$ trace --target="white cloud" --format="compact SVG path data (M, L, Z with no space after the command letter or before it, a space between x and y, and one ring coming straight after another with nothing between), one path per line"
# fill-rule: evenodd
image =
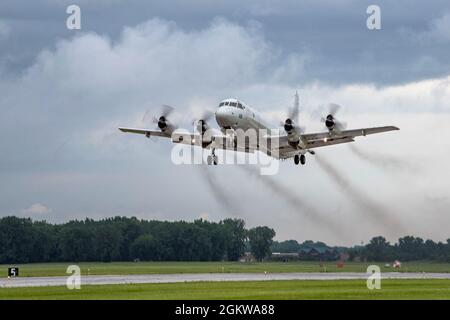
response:
M199 219L205 220L209 220L210 218L210 217L209 213L208 213L204 212L206 213L202 213L199 215Z
M23 210L22 211L23 214L32 215L32 219L34 215L44 215L48 214L52 212L52 209L40 203L35 203L28 208Z
M421 200L426 192L428 197L447 195L448 183L441 175L449 170L449 143L446 139L450 96L450 77L379 88L369 84L355 84L336 87L313 81L297 87L293 75L302 71L309 58L301 52L284 59L280 50L265 39L263 31L256 25L242 26L219 18L204 29L187 31L168 21L154 19L138 26L126 28L117 41L94 33L83 34L58 43L55 49L43 51L32 67L17 81L0 80L0 111L0 143L2 150L0 190L7 202L2 202L2 212L9 212L38 193L51 200L54 211L62 214L55 218L61 221L80 217L117 214L166 219L196 219L201 212L208 212L212 220L226 213L209 210L216 207L206 185L190 168L173 166L170 162L170 142L153 143L138 136L119 134L118 125L137 125L146 109L155 112L161 103L172 104L189 119L188 110L198 112L205 107L214 108L221 98L237 96L256 108L277 118L291 105L294 92L299 88L303 120L309 131L323 130L322 123L307 116L321 104L333 102L343 105L340 115L351 127L392 124L400 126L402 131L358 140L358 145L365 149L411 159L426 168L426 174L409 173L381 171L354 158L343 145L317 151L322 155L332 157L339 168L365 191L395 208L394 214L403 218L413 231L443 239L448 231L443 229L449 222L440 208L429 220L427 213L431 204ZM275 227L280 238L314 239L343 242L287 207L285 202L230 168L215 168L218 179L232 190L237 203L244 203L242 214L251 226L265 224ZM351 199L345 197L316 165L313 157L308 157L308 166L300 168L284 162L278 179L289 186L303 198L333 219L359 225L352 232L353 241L384 233L360 216ZM38 202L21 213L28 214L47 214L53 211Z
M29 72L25 81L35 81L37 77L53 85L52 90L61 90L76 91L86 94L94 94L93 89L99 86L102 90L95 91L95 95L122 95L125 91L142 95L147 91L168 96L182 93L219 88L235 88L259 78L267 82L274 70L272 65L279 56L279 52L272 47L265 40L259 29L253 25L246 27L231 23L223 19L216 19L207 29L196 31L185 32L173 23L157 19L153 19L138 26L125 28L120 39L116 42L96 34L85 34L72 40L59 43L57 50L43 52L35 65ZM302 57L289 59L289 68L299 72L302 66Z

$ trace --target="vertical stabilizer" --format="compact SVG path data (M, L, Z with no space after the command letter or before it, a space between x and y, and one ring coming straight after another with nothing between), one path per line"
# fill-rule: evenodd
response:
M299 95L297 90L294 97L294 104L292 112L292 120L296 122L297 123L299 123Z

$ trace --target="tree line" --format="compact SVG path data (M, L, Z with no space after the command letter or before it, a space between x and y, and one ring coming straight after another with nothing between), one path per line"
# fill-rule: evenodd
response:
M313 248L321 252L327 250L339 253L347 253L350 260L375 261L401 261L424 260L450 262L450 238L445 242L436 242L412 236L406 236L399 239L397 243L391 244L383 236L373 237L367 245L348 247L331 247L322 242L305 241L300 244L295 239L280 242L274 241L275 231L269 227L263 226L250 229L246 229L244 220L238 219L227 219L217 222L212 222L200 219L192 222L178 221L174 222L164 221L148 221L135 218L117 217L98 220L89 219L72 221L62 224L53 224L43 221L34 221L28 218L10 217L0 218L0 263L5 264L38 262L89 261L132 261L136 259L146 261L238 261L247 250L259 261L270 257L271 252L292 253L306 252Z
M450 239L447 239L446 242L435 242L429 239L425 240L419 237L407 236L399 238L397 243L393 244L389 243L382 235L371 239L367 245L360 247L355 247L350 250L349 251L350 258L360 257L358 258L368 261L389 261L398 260L402 261L425 260L444 262L450 262Z
M443 262L450 262L450 238L445 242L436 242L429 239L424 241L421 237L407 236L399 238L397 243L391 244L382 236L372 237L368 244L364 245L349 247L331 247L322 242L314 242L310 240L299 243L295 240L290 240L279 242L275 241L270 249L274 252L288 253L295 253L314 248L314 249L334 251L340 253L347 253L350 260L369 261L391 261L398 260L402 261L425 260Z
M42 221L34 221L28 218L8 217L0 218L0 263L60 262L65 261L132 261L137 259L145 261L218 261L222 260L235 261L242 257L248 246L256 258L261 260L270 255L270 248L275 232L267 227L257 227L249 230L245 229L245 222L240 219L226 219L217 223L203 220L197 220L193 222L178 221L178 222L140 220L136 218L118 217L104 219L96 221L91 219L71 221L63 224L53 224Z

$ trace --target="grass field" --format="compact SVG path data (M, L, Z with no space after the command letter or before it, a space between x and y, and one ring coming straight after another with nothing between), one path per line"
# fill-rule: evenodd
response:
M261 273L265 271L272 272L366 272L367 266L371 264L376 264L380 266L382 272L394 271L407 272L450 272L450 264L446 263L418 262L414 262L404 263L400 270L384 267L384 262L376 263L355 263L357 262L346 263L343 268L338 268L335 263L325 263L321 266L319 262L280 262L258 263L224 262L122 262L102 263L97 262L93 263L54 263L17 265L20 269L20 277L27 277L52 276L66 276L67 265L76 264L80 266L82 275L113 275L136 274L162 274L185 273L219 273L223 272L228 273L242 272ZM6 277L8 265L0 265L0 277Z
M138 284L120 285L84 286L79 290L69 290L64 287L6 288L8 289L0 289L0 299L147 299L170 300L183 299L195 300L208 299L450 299L450 280L382 280L381 290L368 290L364 280L318 280L314 281L266 281L244 282L206 282L159 284Z

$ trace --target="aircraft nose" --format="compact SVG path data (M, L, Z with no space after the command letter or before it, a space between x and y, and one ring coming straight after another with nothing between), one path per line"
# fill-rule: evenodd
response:
M217 109L215 113L216 120L220 127L227 127L231 126L231 122L230 117L225 107L220 107L222 108Z

